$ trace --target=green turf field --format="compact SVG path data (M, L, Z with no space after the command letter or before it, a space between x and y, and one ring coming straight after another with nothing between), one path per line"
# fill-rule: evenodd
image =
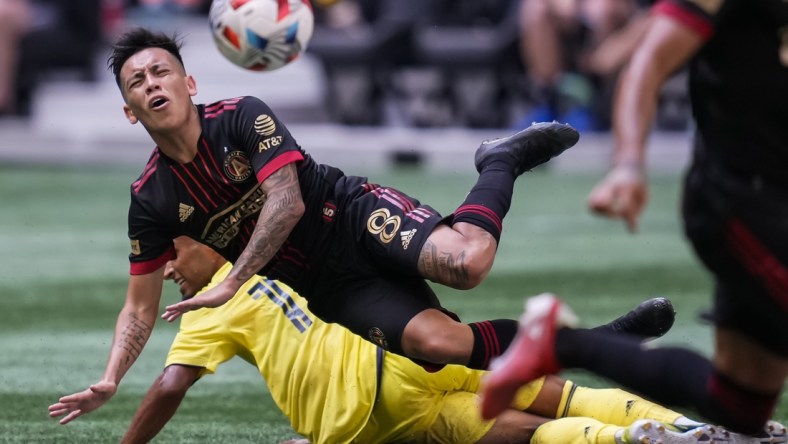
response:
M103 371L116 316L123 302L128 273L126 223L128 184L135 178L135 171L98 169L72 170L38 168L0 167L0 244L3 253L0 269L0 443L101 443L118 441L145 391L159 372L176 326L159 323L143 355L126 377L115 398L103 408L64 427L47 417L47 406L62 395L81 390L97 380ZM679 190L677 177L653 177L653 199L637 236L627 234L622 225L594 218L585 212L584 198L597 177L565 175L543 171L530 174L518 182L513 207L504 224L505 230L493 273L481 287L467 293L436 288L444 304L468 321L519 315L524 297L548 290L562 294L587 325L608 321L650 295L670 296L679 312L675 328L661 343L689 345L708 354L711 344L711 329L697 322L696 313L708 304L709 282L681 237L677 208ZM231 362L193 388L176 416L156 442L200 442L267 443L294 437L286 419L277 411L255 369L239 360ZM450 212L461 200L474 180L470 175L446 174L436 178L414 171L372 175L373 181L394 185L421 198L443 212ZM578 372L567 374L579 382L599 386L606 383ZM788 396L783 396L776 418L788 424ZM168 282L163 300L167 304L178 299L177 288Z

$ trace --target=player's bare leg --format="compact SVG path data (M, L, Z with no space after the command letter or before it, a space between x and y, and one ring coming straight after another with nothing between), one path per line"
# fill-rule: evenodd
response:
M493 426L476 444L509 444L528 443L538 427L552 419L538 416L515 410L509 409L496 418L496 422Z
M460 364L471 368L486 369L490 367L489 361L504 352L514 340L516 345L518 340L515 335L517 328L517 321L507 319L491 320L467 324L461 323L438 309L427 309L412 318L403 331L401 346L405 355L409 357L437 364ZM601 325L592 329L617 334L626 334L643 340L661 336L669 330L674 320L674 313L672 303L664 298L652 298L641 303L634 309L606 324ZM561 304L558 311L559 319L557 325L570 325L575 321L570 317L565 317L568 309ZM551 294L544 297L555 298ZM520 352L527 356L530 352Z
M418 314L409 321L402 334L402 348L406 356L436 364L454 364L467 365L472 352L474 341L474 336L470 326L456 321L440 310L434 309L427 309Z
M483 229L470 223L460 222L452 226L440 225L434 229L425 243L421 251L418 264L419 273L428 279L458 289L472 289L484 280L492 267L497 247L497 242L491 234Z
M515 179L525 172L550 160L577 143L580 135L571 126L554 122L536 123L525 129L508 137L484 141L475 153L475 165L479 174L477 182L454 213L450 225L440 225L432 232L422 248L418 265L420 274L429 280L459 289L473 288L485 278L491 268L501 233L503 219L510 207Z

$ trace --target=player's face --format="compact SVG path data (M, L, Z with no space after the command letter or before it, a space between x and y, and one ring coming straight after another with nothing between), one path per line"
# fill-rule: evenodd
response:
M162 48L148 48L134 54L123 65L120 72L120 86L126 103L124 111L129 121L133 124L141 122L149 132L158 132L183 128L193 110L192 96L197 93L196 85L192 76L186 75L182 65L172 54Z
M194 295L209 283L213 275L224 262L224 259L208 247L188 238L175 238L176 259L166 262L164 273L164 279L172 280L177 284L182 295L190 297Z

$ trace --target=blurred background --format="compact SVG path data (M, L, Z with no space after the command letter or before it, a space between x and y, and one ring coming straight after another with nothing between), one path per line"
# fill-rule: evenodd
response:
M557 160L556 167L605 168L608 159L610 102L615 79L640 31L648 0L314 0L316 28L306 53L293 64L272 73L246 72L223 59L213 45L206 17L210 0L0 0L0 161L86 164L128 161L135 165L147 158L150 144L143 129L129 125L122 116L122 100L106 65L110 42L123 30L136 24L178 33L184 38L186 69L197 78L201 102L242 95L257 95L270 104L304 147L321 159L323 150L337 166L386 167L392 162L472 171L467 155L484 138L502 135L537 121L558 120L572 124L584 134L581 148ZM663 90L657 121L653 167L675 169L685 163L690 115L684 77L680 71Z
M608 321L648 297L661 294L672 299L679 313L675 328L664 340L711 352L710 326L698 322L697 314L709 305L710 284L683 238L678 211L681 173L689 157L691 120L683 71L678 72L664 88L648 155L653 197L637 236L629 235L621 224L595 218L585 209L585 197L606 170L611 152L610 105L616 75L629 56L650 1L633 0L313 0L317 27L306 52L290 65L270 73L247 72L225 60L214 46L206 16L210 1L193 0L0 0L0 252L0 442L117 442L148 387L160 371L177 325L161 323L114 400L102 409L63 428L47 417L46 407L62 395L81 389L100 378L128 279L126 220L129 185L142 169L154 146L143 128L128 124L122 112L123 102L106 62L111 41L128 27L141 25L181 35L186 71L195 76L199 91L195 100L202 103L245 94L266 100L305 150L318 160L413 194L445 214L453 210L476 179L472 156L482 139L504 136L533 122L555 119L573 124L583 133L577 146L519 181L493 272L480 288L470 293L436 288L444 304L468 321L520 315L523 297L546 291L556 291L571 303L587 325ZM250 365L234 362L192 390L179 413L157 442L273 442L295 436ZM577 382L598 386L609 384L585 374L568 373ZM174 285L167 283L162 301L165 305L180 298ZM776 419L788 421L788 400L782 399Z

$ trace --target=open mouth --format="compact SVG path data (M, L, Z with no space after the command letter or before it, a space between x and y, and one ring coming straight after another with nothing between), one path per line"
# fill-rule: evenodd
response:
M155 110L163 108L167 103L169 103L168 99L167 99L163 97L158 97L153 99L150 103L150 105L151 109Z

